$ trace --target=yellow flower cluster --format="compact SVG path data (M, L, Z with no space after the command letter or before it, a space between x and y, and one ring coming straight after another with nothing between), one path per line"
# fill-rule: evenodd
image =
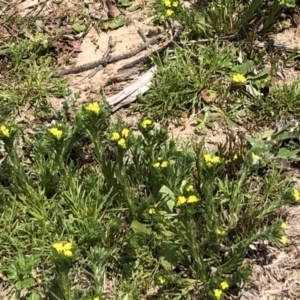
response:
M282 222L280 226L281 228L281 229L285 230L287 227L286 223Z
M101 109L100 110L100 106L99 103L95 102L90 102L92 103L87 104L85 107L86 110L96 114L97 115L98 115Z
M9 137L10 136L10 132L8 128L4 125L1 125L0 130L1 134L4 136Z
M193 185L189 185L186 187L186 191L189 192L194 190L194 186Z
M155 209L153 208L149 208L148 212L150 215L155 214Z
M168 165L168 163L165 159L164 161L161 157L157 159L159 160L151 165L153 166L153 167L158 169L159 168L166 168Z
M282 222L280 225L280 227L283 231L284 233L279 240L284 246L287 242L287 237L285 233L285 228L286 230L287 226L285 222Z
M167 7L166 12L166 16L168 17L172 15L173 13L174 15L174 12L171 8L173 7L174 8L178 7L179 3L179 1L175 0L177 1L165 0L164 2L166 9Z
M214 289L214 295L216 299L221 299L221 297L223 293L221 289Z
M193 203L194 203L196 202L200 200L194 195L190 195L189 197L181 196L180 195L177 199L177 201L176 205L179 206L186 204Z
M161 276L160 276L157 278L159 283L162 285L166 282L166 279Z
M280 238L280 241L284 246L287 242L287 237L288 236L284 235Z
M222 236L223 236L227 233L226 232L217 228L215 231L216 234Z
M71 242L67 243L64 244L60 242L59 243L55 243L53 244L53 248L58 252L56 253L62 254L67 257L71 257L73 256L72 249L73 246Z
M220 299L221 299L223 292L223 290L225 290L229 288L229 285L227 281L222 281L220 285L220 288L218 289L214 289L214 294L215 298L219 300Z
M223 291L224 290L225 290L229 288L229 285L227 281L222 281L220 285Z
M232 78L233 82L238 83L244 83L246 82L246 78L241 74L234 74Z
M166 10L166 15L167 17L171 16L174 12L173 10L169 9Z
M63 132L64 131L57 129L59 128L53 127L47 130L58 140L60 140L62 136Z
M129 136L130 132L128 128L124 128L120 133L116 132L116 131L111 134L110 140L113 141L117 142L118 145L122 148L126 149L126 138Z
M166 0L164 1L165 7L178 7L179 3L177 0L176 1Z
M146 119L141 122L141 126L145 129L151 125L153 124L152 120L148 119Z
M211 167L215 165L220 163L221 162L221 158L219 156L215 156L210 154L205 154L204 157L205 164L209 167Z
M300 195L298 190L297 189L293 189L292 193L294 200L298 202L300 199Z

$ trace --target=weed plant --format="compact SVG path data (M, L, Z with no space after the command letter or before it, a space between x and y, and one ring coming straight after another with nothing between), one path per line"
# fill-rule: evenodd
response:
M138 122L139 135L133 132L121 122L109 124L110 106L91 101L74 112L73 122L67 124L63 118L44 125L36 125L31 134L20 143L20 136L24 135L24 129L8 123L1 124L0 129L2 163L0 192L1 210L1 278L14 287L15 299L141 299L151 287L158 287L157 295L162 299L184 299L196 294L206 299L224 299L243 286L251 271L251 265L245 260L249 246L256 241L265 240L279 246L287 242L284 219L273 218L282 205L293 205L299 201L299 192L291 187L285 172L273 162L277 154L273 147L273 142L256 139L249 140L249 147L235 147L229 140L227 145L220 145L215 153L207 152L201 143L190 145L180 144L170 137L165 127L157 128L151 119L143 119ZM114 290L107 293L106 288L109 281L114 283Z
M156 0L155 5L156 22L164 24L170 17L186 24L188 40L174 47L174 52L166 52L164 57L151 56L159 71L150 91L138 103L148 115L137 122L137 130L133 131L122 122L110 123L111 107L106 103L100 104L92 100L77 109L66 100L51 122L40 120L30 128L8 120L22 104L33 105L37 111L46 111L48 96L63 97L67 91L65 80L51 77L53 70L51 58L53 38L34 29L31 35L0 44L0 59L5 61L5 75L0 84L0 204L0 271L1 285L10 299L61 299L65 300L138 299L154 296L159 299L230 299L236 297L241 289L246 286L251 272L250 248L267 240L273 245L280 247L288 242L285 220L279 212L282 206L299 204L300 196L286 170L286 164L299 164L299 129L296 122L278 130L266 130L259 135L245 136L228 133L226 142L210 152L205 148L205 140L192 143L180 142L171 137L164 125L156 126L155 119L170 120L196 109L205 113L199 132L209 124L213 113L240 124L251 123L267 125L288 114L298 115L299 81L280 88L272 83L272 77L277 71L276 58L267 68L264 61L267 51L254 52L252 43L258 38L264 38L276 29L278 17L283 10L295 7L295 1L231 1L201 1L193 8L183 7L178 0ZM76 23L75 30L84 32L86 27ZM29 28L41 27L41 22L33 24L32 19ZM292 61L297 55L293 54L287 60ZM228 42L234 37L235 43Z

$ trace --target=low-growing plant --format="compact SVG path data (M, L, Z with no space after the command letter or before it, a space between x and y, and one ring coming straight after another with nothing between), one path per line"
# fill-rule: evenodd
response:
M0 84L0 97L2 104L0 111L0 119L5 120L14 114L19 111L20 106L25 105L28 107L33 106L36 111L42 108L48 108L47 97L61 97L66 95L68 91L66 85L66 81L58 78L51 77L53 73L51 63L51 55L54 47L52 46L53 38L42 34L38 33L30 39L17 40L6 44L0 47L0 57L5 59L7 62L4 66L5 75Z
M177 1L161 0L156 0L155 9L156 7L156 18L160 23L164 23L168 17L183 21L187 26L193 36L197 36L203 38L213 38L217 35L218 37L235 36L245 36L245 33L251 31L251 34L260 34L264 35L274 30L280 13L285 8L293 8L297 5L294 0L287 1L275 0L272 4L267 1L261 0L254 0L250 2L246 2L233 0L209 1L198 1L197 5L193 5L188 7L178 5Z
M246 261L249 245L258 240L266 240L279 246L287 242L284 220L273 218L278 209L284 205L292 205L299 202L299 192L292 186L283 170L274 161L279 157L293 158L293 152L278 152L273 141L250 138L248 144L242 139L236 144L231 136L227 143L219 146L214 153L205 151L204 142L192 145L181 144L170 138L165 127L157 127L149 117L138 122L138 135L120 121L114 124L109 123L110 109L108 105L91 101L75 111L72 123L67 124L57 120L34 128L32 138L24 142L29 150L28 159L21 155L17 136L24 130L13 124L4 123L0 125L0 138L3 146L2 153L7 171L7 178L1 178L2 226L0 251L8 258L1 264L1 271L18 292L21 300L25 288L31 291L30 297L42 297L46 295L52 299L97 299L113 297L139 299L155 284L158 288L157 294L163 297L168 294L173 299L185 299L189 295L197 294L206 299L224 299L244 285L251 271L251 265ZM114 278L121 282L112 294L105 293L105 282ZM46 269L43 279L37 274L28 278L31 269ZM22 260L15 262L14 257L20 252L24 253ZM74 157L74 150L79 147L84 150ZM86 155L90 156L89 163L83 163Z

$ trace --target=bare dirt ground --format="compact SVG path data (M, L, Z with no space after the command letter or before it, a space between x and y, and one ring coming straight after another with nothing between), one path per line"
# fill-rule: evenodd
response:
M254 269L251 279L252 283L250 287L245 288L240 294L239 299L244 300L290 299L296 300L300 298L300 207L287 209L287 226L288 242L285 248L278 249L267 245L265 255L260 264L253 259ZM141 0L135 0L136 4L140 4L141 9L131 13L126 13L127 25L114 30L104 31L98 28L92 27L84 38L80 39L80 48L78 56L73 60L77 66L101 58L106 51L109 37L112 36L112 46L111 54L116 55L133 50L143 42L137 31L140 27L147 37L162 30L153 26L149 11L149 3ZM75 75L67 75L71 91L80 92L78 103L83 103L92 97L96 100L103 101L98 93L100 88L105 86L110 78L118 75L118 69L125 64L140 57L136 56L132 58L108 65L91 78L86 77L92 72L88 71ZM188 138L196 139L203 138L203 136L193 136L195 126L194 117L190 116L183 119L184 126L170 125L171 134L184 140ZM300 28L291 28L273 37L276 42L300 47ZM130 76L129 80L104 87L108 95L116 94L139 77L144 70L138 69L135 74ZM140 114L129 114L127 108L122 108L114 114L113 118L120 118L133 128ZM204 137L208 147L215 147L216 143L224 142L226 138L224 133L208 131ZM17 6L21 14L27 14L35 10L46 1L25 1ZM42 13L46 16L57 15L61 9L59 1L47 1ZM288 83L299 77L300 71L293 68L282 69L283 77L279 80L283 83ZM92 5L91 14L104 16L107 12L100 3L85 0L84 2ZM80 10L81 3L74 1L67 1L66 8L70 11ZM62 99L51 99L52 107L56 109L60 108ZM145 50L138 55L142 55L152 50Z

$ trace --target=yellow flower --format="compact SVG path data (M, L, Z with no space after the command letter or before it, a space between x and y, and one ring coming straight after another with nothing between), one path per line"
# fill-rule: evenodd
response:
M184 204L188 201L187 200L184 196L180 196L178 197L177 206L179 206Z
M63 133L62 130L57 129L59 128L53 127L47 130L58 140L60 140Z
M166 279L161 276L160 277L159 275L158 280L161 285L165 283Z
M166 7L170 7L171 5L171 1L169 0L165 0L164 3Z
M126 148L126 140L123 138L122 138L118 141L118 145L123 148Z
M193 185L189 185L186 187L186 191L189 191L187 192L192 191L194 190L194 189Z
M120 134L117 132L113 132L110 139L112 141L116 141L120 139Z
M238 159L238 155L236 154L234 154L233 159L233 160L237 160Z
M64 248L62 243L55 243L52 245L55 250L59 253L62 253Z
M163 163L162 161L160 165L161 167L162 168L166 168L168 166L168 162L167 161L163 161Z
M220 285L222 290L224 290L229 288L228 282L226 281L222 281Z
M247 80L246 79L242 74L237 74L233 75L233 76L232 80L237 83L243 83Z
M280 238L280 242L283 244L286 244L287 242L287 236L283 236Z
M9 129L4 125L1 125L0 130L3 135L7 137L11 136L10 135Z
M215 165L221 162L221 158L218 156L213 156L210 154L205 154L204 156L204 160L207 166L210 167L213 165Z
M87 110L94 113L98 115L100 111L100 106L97 102L94 102L90 103L85 106L86 110Z
M159 168L160 167L160 163L158 162L155 163L154 162L152 166L155 168Z
M166 10L166 15L167 17L171 16L174 12L173 10L169 9Z
M212 159L212 163L215 164L221 163L220 162L221 160L219 156L214 156Z
M150 208L148 211L148 212L150 215L155 214L155 209L154 208Z
M152 125L152 121L150 119L146 119L141 122L141 126L144 128L146 128L150 125Z
M54 242L53 247L58 253L62 254L67 257L69 257L73 256L73 254L71 250L72 248L72 243L66 243L64 246L63 243L55 243Z
M72 243L68 242L70 243L66 243L64 246L64 250L71 250L72 248Z
M287 227L286 223L282 222L280 227L285 230Z
M124 128L121 133L121 135L125 138L127 138L128 137L130 132L128 128Z
M222 294L222 290L218 289L214 289L214 294L216 298L217 299L221 299Z
M215 231L216 234L219 235L225 235L225 231L221 230L217 228Z
M199 200L195 195L191 195L191 197L190 195L186 201L188 203L194 203L198 201Z
M37 279L37 273L33 268L30 273L31 277L35 279L36 277Z
M258 164L260 159L261 159L261 157L257 155L252 152L251 154L252 156L252 163L254 164Z
M98 297L96 297L92 300L100 300L100 298Z
M178 1L174 1L172 4L173 7L178 7L179 2Z
M293 192L292 193L295 201L299 201L300 199L299 191L297 189L293 189Z
M204 157L205 162L210 162L212 157L210 154L205 154Z
M64 254L66 257L71 257L73 254L71 250L66 250L65 249Z

